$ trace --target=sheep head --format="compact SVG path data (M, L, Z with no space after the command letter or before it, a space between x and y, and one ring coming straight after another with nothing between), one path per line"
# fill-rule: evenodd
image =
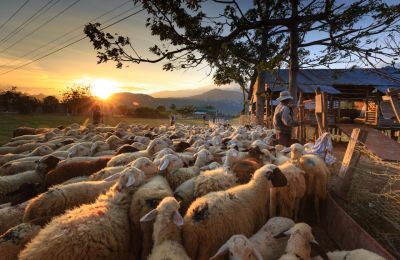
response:
M43 174L43 173L45 174L56 167L60 159L52 155L47 155L36 161L36 165L35 168L36 172Z
M99 152L103 151L110 150L110 145L107 143L103 141L97 141L93 143L90 149L90 153L92 156Z
M170 172L176 169L183 168L184 164L181 158L180 159L177 155L171 154L167 154L160 159L159 164L159 170L162 171L166 170L169 172Z
M299 160L302 155L303 155L304 151L304 146L298 143L297 143L290 145L291 156L291 160Z
M141 170L145 173L147 177L152 177L156 175L158 171L156 164L152 162L149 158L145 157L142 157L137 159L131 163L129 165L137 168Z
M49 154L53 152L53 149L46 145L41 145L43 146L38 147L31 152L30 155L31 156L43 156Z
M140 222L144 222L151 221L155 219L157 215L162 215L162 216L171 218L172 222L178 226L182 226L184 222L182 217L180 213L179 212L179 204L177 200L173 197L165 197L159 204L156 209L154 209L149 212L140 219Z
M287 185L287 180L285 176L282 172L276 165L272 164L266 164L255 172L252 179L256 181L256 183L258 179L265 178L265 177L270 181L271 181L273 187L282 187Z
M116 185L115 186L115 190L120 191L131 191L132 189L137 187L141 185L145 182L147 178L144 172L136 168L136 167L131 166L118 173L117 173L105 179L104 181L113 181L118 180Z
M168 145L165 141L160 138L156 138L150 142L147 148L147 152L151 155L153 155L163 149L168 147Z
M255 249L250 240L246 236L242 235L234 235L224 244L220 248L214 256L209 260L216 259L229 253L229 260L250 260L252 259L263 260L263 258L257 249Z
M194 155L195 157L195 165L198 166L203 166L207 163L212 161L213 160L213 156L210 151L209 151L206 149L201 149L199 152Z
M90 152L90 149L87 147L83 145L78 143L78 144L73 145L72 147L68 149L68 154L67 158L69 158L81 156L89 156Z

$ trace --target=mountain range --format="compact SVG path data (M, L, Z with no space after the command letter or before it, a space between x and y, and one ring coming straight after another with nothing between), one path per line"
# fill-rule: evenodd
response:
M194 95L182 97L182 91L164 91L154 95L140 94L125 92L113 94L109 99L112 105L125 105L129 107L145 106L154 108L161 105L168 108L174 103L178 108L186 105L192 105L196 107L204 107L208 105L214 106L221 113L229 115L234 115L239 113L242 109L243 98L241 93L237 91L218 89L213 89L208 91ZM172 95L175 97L165 97L165 95ZM192 95L195 92L189 91Z

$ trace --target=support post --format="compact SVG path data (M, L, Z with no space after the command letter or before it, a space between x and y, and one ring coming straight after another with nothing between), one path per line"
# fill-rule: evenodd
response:
M327 103L327 98L326 93L323 92L322 93L318 87L315 92L316 92L315 99L315 114L318 127L318 136L322 135L327 129Z
M334 190L337 195L343 199L346 199L349 190L354 176L355 170L358 164L361 154L360 152L355 150L357 142L365 143L368 133L365 129L355 128L352 132L345 154L338 176L339 176L338 181L335 186Z

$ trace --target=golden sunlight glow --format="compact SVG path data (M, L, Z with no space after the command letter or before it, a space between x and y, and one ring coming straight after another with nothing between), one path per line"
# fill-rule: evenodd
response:
M113 94L121 91L118 87L118 83L114 81L102 79L95 79L90 82L92 94L102 99L106 99L111 95Z

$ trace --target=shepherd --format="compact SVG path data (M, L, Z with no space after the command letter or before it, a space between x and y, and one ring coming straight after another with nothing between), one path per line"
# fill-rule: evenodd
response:
M99 124L99 123L104 120L102 120L102 114L100 108L99 104L98 106L97 104L94 108L93 113L93 124L95 125Z
M288 91L282 91L276 101L280 102L275 109L273 120L273 125L276 131L276 136L278 143L285 146L285 147L289 147L292 143L291 141L292 127L299 126L298 122L295 121L293 117L293 101L292 103L293 98Z

